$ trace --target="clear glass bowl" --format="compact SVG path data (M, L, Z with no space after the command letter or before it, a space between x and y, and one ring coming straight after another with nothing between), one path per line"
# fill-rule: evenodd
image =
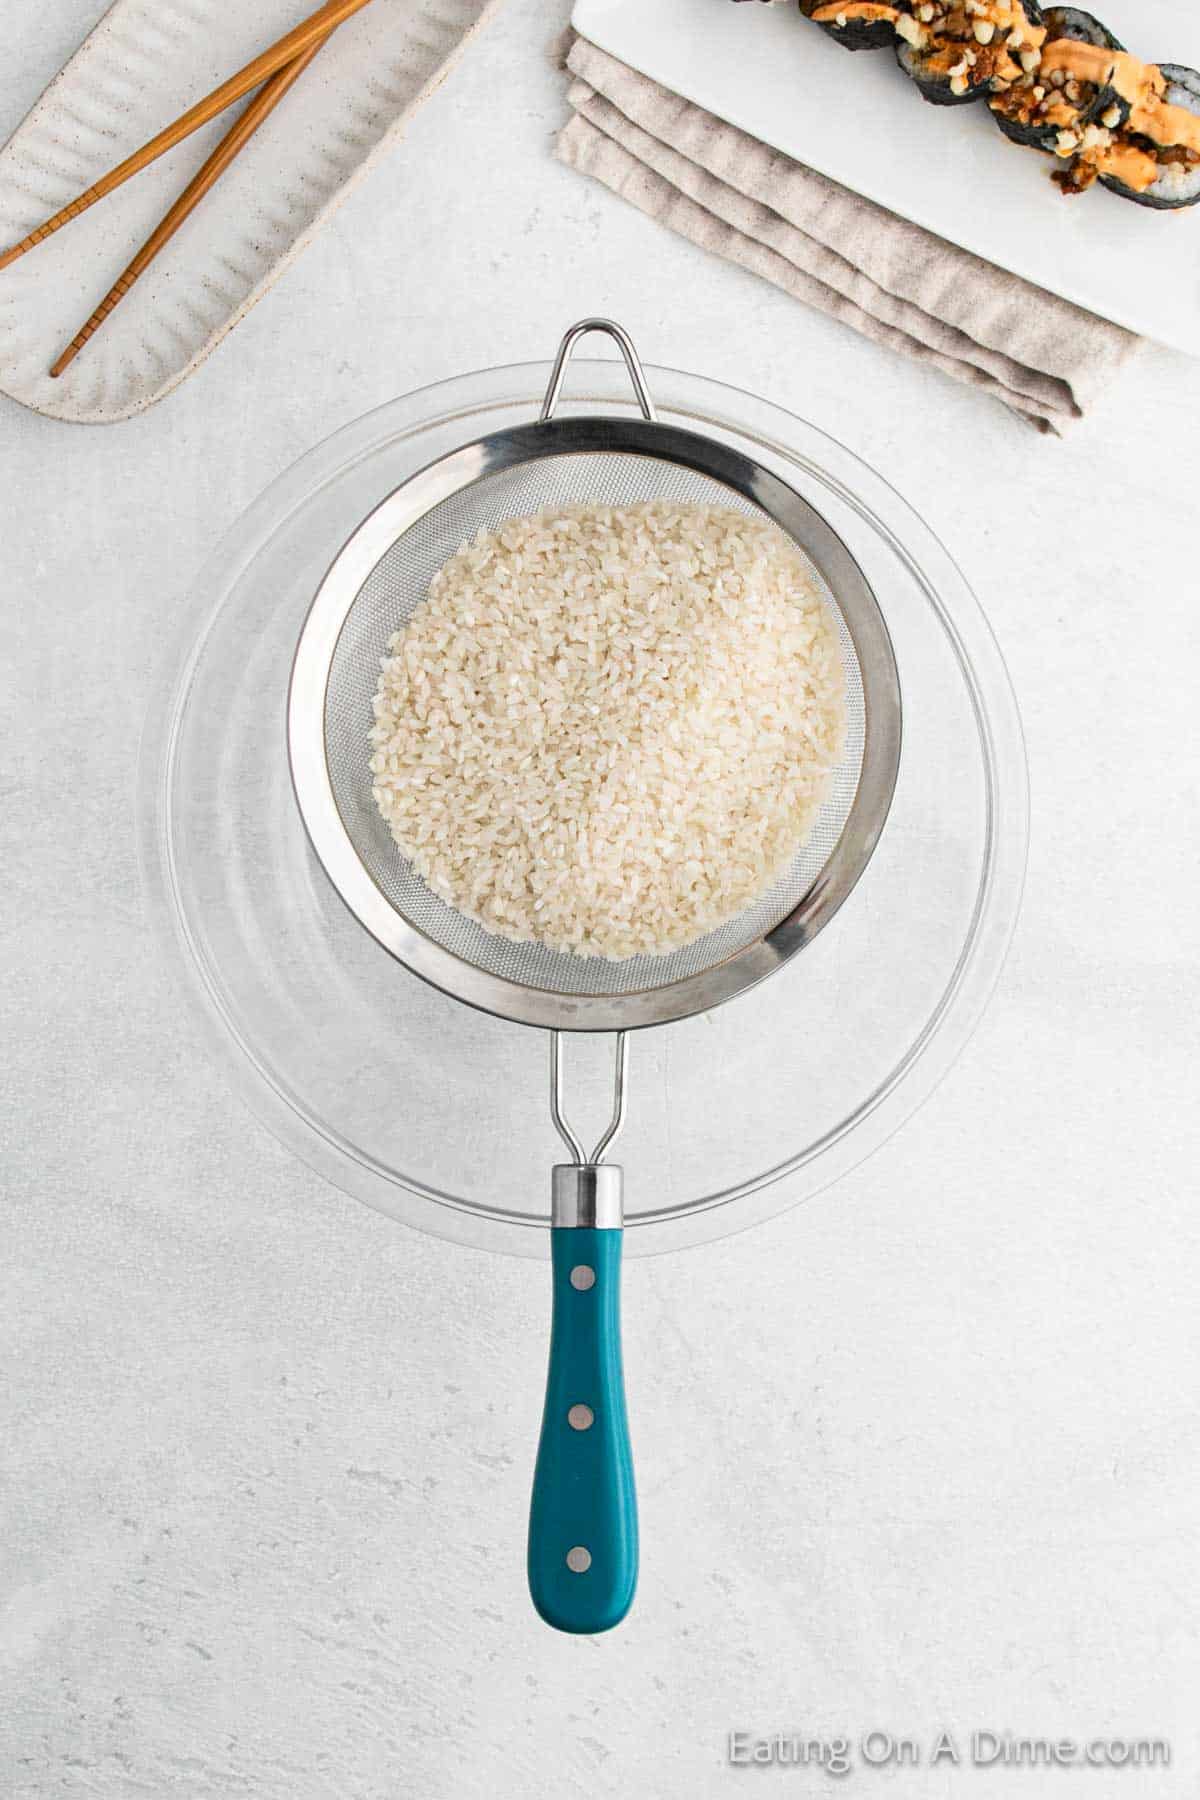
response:
M550 368L540 363L476 372L403 397L345 428L288 469L239 520L203 570L156 695L142 749L139 801L143 866L154 915L209 1040L251 1108L292 1150L347 1192L415 1227L482 1247L546 1255L550 1165L562 1155L548 1115L547 1034L471 1011L424 984L389 957L345 911L310 852L290 786L284 711L293 648L313 593L336 552L368 511L412 472L465 440L536 417ZM880 476L818 429L764 401L693 375L652 367L647 376L662 419L717 436L773 469L825 514L865 568L893 636L904 702L904 741L897 792L883 838L857 888L828 929L776 976L711 1014L638 1033L632 1042L628 1120L616 1154L626 1171L627 1251L656 1252L725 1235L807 1198L873 1151L923 1100L955 1059L981 1014L1004 959L1019 905L1028 836L1027 774L1019 718L997 645L961 573L932 532ZM612 1042L587 1038L567 1042L567 1105L583 1136L608 1117ZM628 381L618 363L576 363L568 412L624 411Z

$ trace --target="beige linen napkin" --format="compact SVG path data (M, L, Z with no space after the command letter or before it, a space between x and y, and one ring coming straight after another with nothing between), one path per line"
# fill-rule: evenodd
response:
M564 43L572 115L557 140L557 155L698 245L732 260L861 332L991 394L1043 431L1058 434L1090 408L1141 341L1134 335L966 252L774 150L642 75L574 33Z

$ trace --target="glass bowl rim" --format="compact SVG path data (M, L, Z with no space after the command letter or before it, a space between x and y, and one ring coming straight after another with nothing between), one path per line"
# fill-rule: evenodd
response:
M741 437L799 467L852 508L902 562L947 634L970 698L987 777L986 850L970 926L940 1000L887 1077L837 1126L794 1155L713 1194L640 1215L626 1224L627 1251L649 1255L730 1235L812 1197L876 1151L923 1103L957 1059L978 1023L997 982L1019 913L1030 831L1028 772L1017 702L996 639L963 573L935 533L884 477L830 434L800 416L735 386L661 365L645 365L664 413ZM311 447L272 480L230 526L201 566L153 684L138 763L138 845L143 884L158 942L191 1004L191 1012L243 1101L285 1146L341 1190L415 1228L475 1247L538 1256L550 1253L546 1223L485 1207L380 1165L316 1118L265 1062L223 1003L182 913L173 848L170 779L179 732L204 651L236 584L253 561L319 492L387 446L462 421L465 435L480 435L487 413L539 399L551 364L532 361L481 368L412 390L360 415ZM563 403L568 410L615 402L605 387L620 364L581 358L574 366L590 390ZM871 488L903 523L904 537L862 497ZM820 462L787 441L789 433L809 434L821 451ZM802 1192L788 1194L789 1179L807 1171L813 1176ZM929 561L941 570L936 585L925 569ZM906 541L914 536L922 548L920 561Z

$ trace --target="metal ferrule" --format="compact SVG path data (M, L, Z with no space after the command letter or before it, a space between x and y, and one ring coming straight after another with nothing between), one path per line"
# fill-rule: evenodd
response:
M623 1222L623 1174L620 1166L605 1164L559 1164L552 1168L552 1227L559 1228L621 1229Z

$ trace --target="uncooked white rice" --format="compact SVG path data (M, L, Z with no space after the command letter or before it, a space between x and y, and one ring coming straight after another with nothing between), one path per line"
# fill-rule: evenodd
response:
M616 959L675 951L738 915L780 875L810 833L844 739L844 677L836 635L800 554L770 522L729 509L658 501L625 507L573 506L482 530L435 574L427 597L389 641L374 702L370 765L376 802L404 856L443 901L506 939Z

